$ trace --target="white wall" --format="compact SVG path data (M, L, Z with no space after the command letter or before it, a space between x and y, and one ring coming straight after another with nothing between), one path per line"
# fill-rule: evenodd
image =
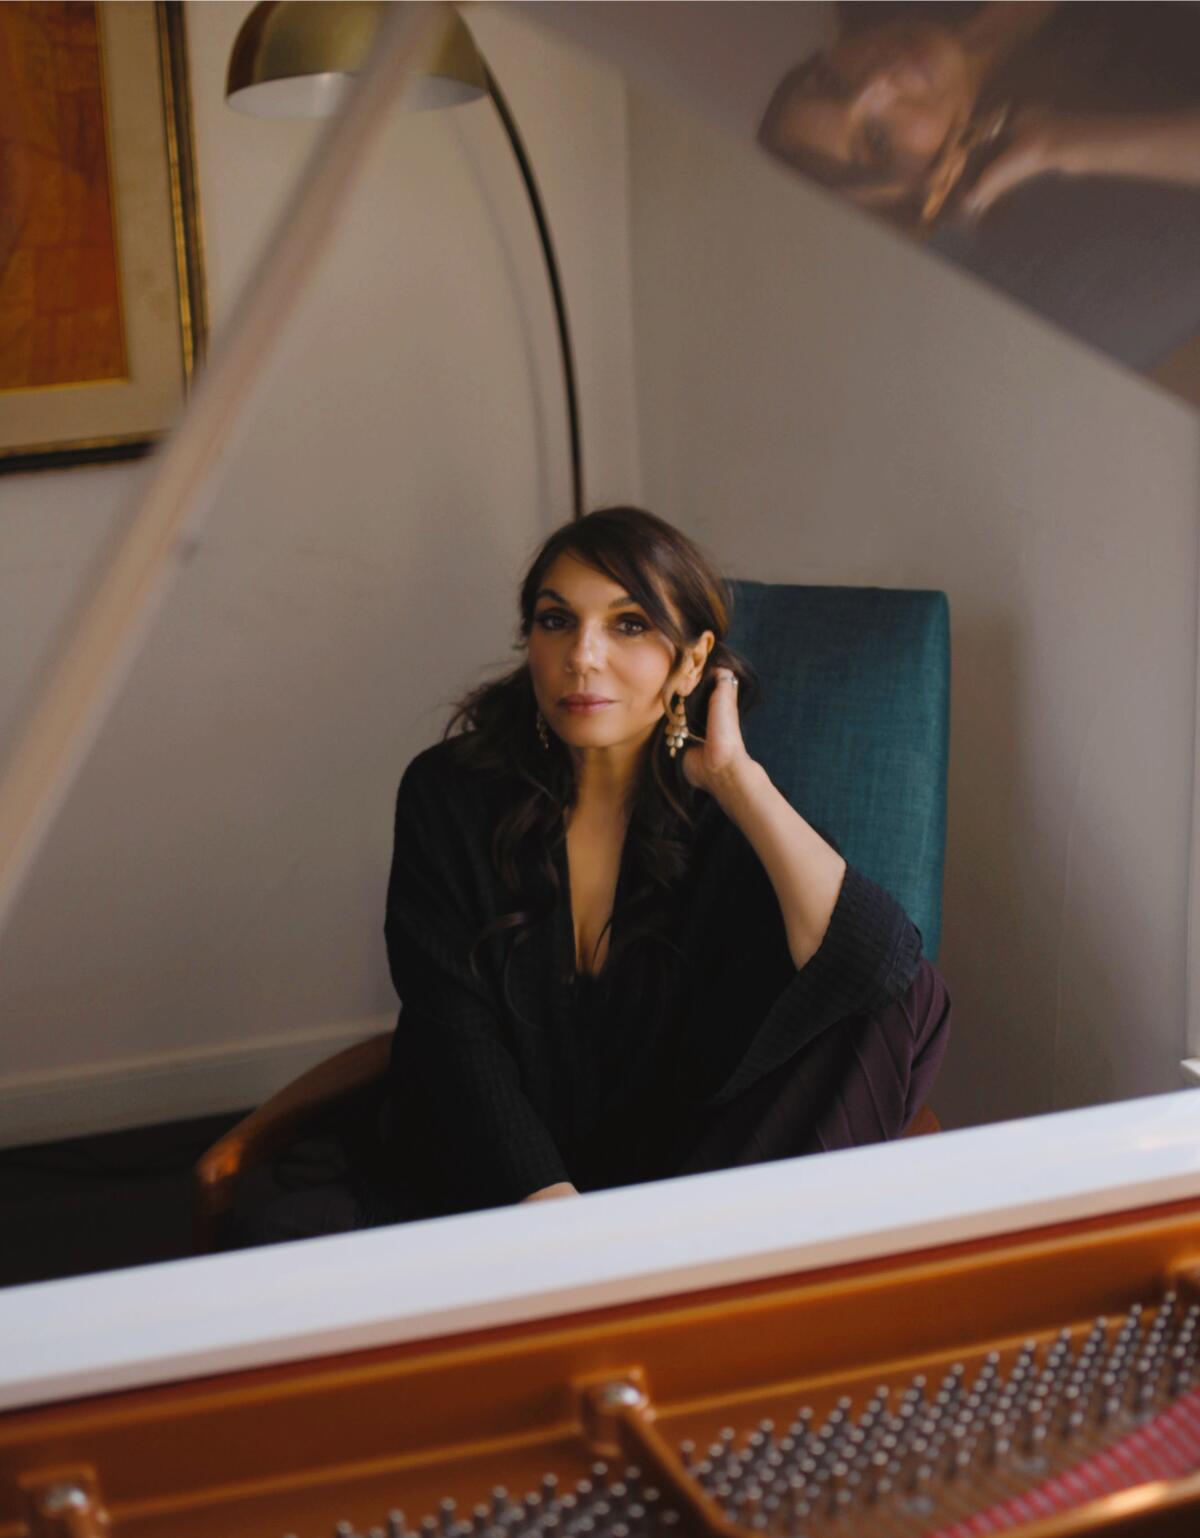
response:
M397 115L369 163L218 487L200 550L169 601L47 844L0 946L0 1141L14 1143L249 1104L342 1042L390 1024L395 1008L380 935L394 788L406 760L440 733L448 702L478 678L483 664L511 658L517 573L542 535L570 515L565 418L550 301L528 207L506 141L489 104L444 114ZM557 243L578 354L587 490L593 500L638 496L633 405L624 85L503 7L473 7L470 20L525 134ZM81 583L154 465L0 479L0 740L10 735ZM227 110L221 98L225 60L248 3L188 5L199 168L215 340L319 134L318 124L256 121Z
M943 966L956 1004L956 1038L933 1103L950 1123L1010 1116L1178 1087L1183 1041L1196 639L1196 519L1200 496L1200 431L1194 413L757 154L640 92L632 92L630 113L638 408L647 503L700 538L726 571L764 580L936 587L949 592L953 631L953 718Z

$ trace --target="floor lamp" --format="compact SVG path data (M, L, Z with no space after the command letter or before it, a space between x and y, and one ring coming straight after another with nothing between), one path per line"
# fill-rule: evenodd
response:
M227 74L226 99L232 107L260 116L317 116L337 111L353 78L366 64L386 0L260 0L245 20L234 43ZM582 462L574 360L558 266L546 217L529 159L509 106L463 21L452 7L445 6L445 25L424 51L404 100L407 108L419 110L456 105L488 96L494 105L515 156L536 225L555 312L567 408L574 517L582 517Z

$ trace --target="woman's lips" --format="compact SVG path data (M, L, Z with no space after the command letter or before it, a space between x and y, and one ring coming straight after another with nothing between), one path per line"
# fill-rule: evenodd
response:
M589 701L567 698L561 702L563 708L572 713L579 714L590 714L598 712L612 704L612 700L602 699Z

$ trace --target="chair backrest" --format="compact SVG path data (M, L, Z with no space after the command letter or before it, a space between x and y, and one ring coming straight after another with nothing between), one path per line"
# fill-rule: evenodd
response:
M948 602L943 592L781 585L731 579L734 607L729 643L753 665L762 683L762 702L745 717L744 734L750 751L801 814L836 840L847 860L892 893L921 931L926 955L936 960L940 939L946 814L950 655Z

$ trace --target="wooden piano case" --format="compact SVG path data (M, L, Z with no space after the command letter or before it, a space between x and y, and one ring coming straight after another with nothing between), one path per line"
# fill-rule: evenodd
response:
M608 1464L610 1481L632 1464L669 1520L687 1533L916 1533L948 1530L948 1512L978 1510L990 1501L961 1478L951 1507L860 1501L853 1509L811 1508L800 1518L736 1521L696 1475L696 1453L741 1439L768 1421L779 1431L805 1406L815 1428L844 1395L858 1408L882 1384L897 1393L919 1373L931 1384L960 1364L967 1380L992 1352L1004 1363L1028 1341L1043 1346L1067 1329L1078 1339L1101 1316L1113 1329L1136 1303L1152 1309L1173 1288L1184 1306L1200 1272L1200 1199L1189 1199L920 1250L484 1329L17 1410L0 1417L0 1538L111 1533L122 1538L310 1538L335 1531L444 1533L523 1530L520 1520L489 1523L483 1511L499 1486L516 1498L541 1490L524 1508L525 1521L550 1492L594 1484L597 1462ZM1081 1532L1200 1534L1200 1474L1162 1480L1147 1466L1147 1481L1122 1494L1078 1502L1019 1528L1024 1538ZM546 1516L537 1532L570 1532L571 1525ZM479 1509L472 1526L456 1517Z

